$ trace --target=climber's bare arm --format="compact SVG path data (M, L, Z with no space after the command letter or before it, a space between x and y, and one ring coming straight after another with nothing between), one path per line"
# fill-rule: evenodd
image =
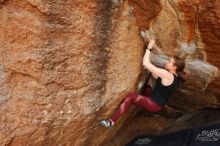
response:
M152 73L152 76L156 79L159 77L157 75Z
M161 78L166 80L168 79L169 81L170 74L167 70L159 68L152 64L150 60L150 51L151 50L147 49L144 56L143 60L143 64L144 68L148 69L154 76L154 77L158 78L156 77L161 77ZM149 48L153 48L155 42L153 41L155 40L150 40L148 47Z
M152 76L156 79L159 77L155 74L154 75L151 71ZM148 69L145 67L144 65L144 69Z
M155 78L161 77L163 79L167 80L170 75L170 74L167 70L159 68L154 65L150 62L149 57L150 52L151 51L147 50L143 59L143 66L150 71Z

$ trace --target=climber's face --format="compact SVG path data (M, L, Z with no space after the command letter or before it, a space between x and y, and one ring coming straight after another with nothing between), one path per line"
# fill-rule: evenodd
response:
M172 57L166 62L165 67L165 69L170 70L168 71L172 70L176 70L175 61L176 60Z

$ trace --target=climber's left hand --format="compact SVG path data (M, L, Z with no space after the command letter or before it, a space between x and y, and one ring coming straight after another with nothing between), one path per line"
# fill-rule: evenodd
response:
M155 40L154 39L150 39L148 46L148 48L154 49L153 48L155 44Z

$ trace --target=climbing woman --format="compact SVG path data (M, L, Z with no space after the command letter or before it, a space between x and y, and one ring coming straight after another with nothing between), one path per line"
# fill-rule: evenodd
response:
M151 50L155 46L155 42L153 38L149 42L148 46L143 59L143 64L144 68L148 69L156 80L156 84L153 90L152 90L150 86L147 86L144 90L143 95L138 94L134 92L132 93L127 94L123 101L115 112L110 118L101 120L99 123L105 127L112 127L124 112L128 109L131 104L134 104L147 110L151 112L159 112L162 108L167 102L170 97L177 89L180 83L184 81L183 77L184 73L185 61L182 59L176 56L172 56L169 60L165 65L165 69L159 68L152 64L150 60L150 56Z

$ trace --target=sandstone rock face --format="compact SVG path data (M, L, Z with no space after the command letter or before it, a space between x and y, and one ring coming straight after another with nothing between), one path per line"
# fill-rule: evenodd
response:
M57 146L60 145L87 145L94 140L97 141L92 144L97 145L105 140L103 133L100 132L101 127L98 122L99 112L105 104L114 104L110 110L114 109L126 93L134 88L141 70L141 63L143 52L143 43L139 35L138 28L135 24L135 19L130 13L130 9L127 3L123 3L107 1L94 1L72 0L66 1L62 0L54 1L29 0L23 1L9 0L2 3L0 11L0 35L1 65L0 112L1 118L0 123L0 145L12 145L16 146L33 145ZM99 131L98 135L93 135L94 131Z
M157 116L140 113L140 115L136 117L128 124L124 126L124 130L119 133L121 134L116 136L110 141L113 141L115 145L121 145L125 144L126 140L142 134L157 134L166 132L166 128L171 127L171 131L180 130L184 128L203 123L214 122L214 120L207 121L208 117L203 112L199 112L200 110L208 108L220 108L220 93L219 89L220 85L219 66L219 51L220 44L219 40L220 36L220 24L219 26L220 19L219 15L220 1L202 1L192 0L194 1L186 0L161 0L160 3L156 2L147 2L150 4L146 4L144 0L142 1L134 0L130 2L136 12L134 14L137 20L137 24L141 30L150 30L155 32L158 46L161 48L163 53L158 55L152 54L152 61L156 64L160 65L163 64L168 56L179 55L186 59L186 64L187 80L186 82L173 97L171 100ZM175 118L177 112L183 114L183 117L188 117L187 113L190 112L194 116L202 115L201 116L198 121L190 122L191 118L183 118L186 120L184 121ZM158 8L162 7L160 12L156 15L151 13L148 6L152 7L152 3L156 3L159 5L152 8ZM140 20L149 15L150 22L147 23ZM111 145L108 141L105 145ZM215 117L215 115L210 115L210 117Z
M54 1L48 0L1 0L0 5L0 113L0 145L21 146L27 145L34 146L44 146L65 145L70 146L97 145L106 145L110 139L120 146L124 141L118 141L114 138L124 127L134 116L138 110L133 105L112 130L106 129L99 125L100 118L108 118L118 106L128 92L136 91L142 69L142 62L144 43L140 36L139 31L151 30L156 33L157 43L165 56L178 54L186 58L186 69L188 77L186 82L157 118L141 117L139 123L147 132L156 133L163 130L173 121L167 116L176 111L183 113L197 111L207 107L216 108L220 107L220 79L219 75L220 17L220 1L215 0L207 2L203 0L123 0L89 0L58 0ZM156 64L166 61L157 54L152 60ZM135 128L132 123L129 128ZM145 120L151 124L146 124ZM134 117L133 121L137 121Z
M163 8L157 18L155 18L152 24L151 29L155 31L158 35L159 43L164 50L167 55L173 55L178 54L186 58L186 70L189 74L187 82L184 86L179 92L175 101L172 106L179 106L179 108L184 108L185 110L189 110L207 107L219 107L220 96L220 92L218 91L219 85L219 66L218 59L213 59L219 57L217 51L220 45L220 41L217 41L220 35L219 15L219 1L215 1L208 3L201 1L187 1L189 0L181 1L174 1L171 0L167 1L161 1Z
M160 3L156 1L153 2L161 6L155 6L152 8L162 8L158 15L148 14L151 13L149 6L153 4L146 4L145 1L138 1L134 0L130 2L133 5L139 27L143 30L143 26L145 25L145 30L149 29L156 34L158 47L162 48L163 54L168 56L177 55L184 57L186 60L186 71L188 74L187 82L179 92L175 101L173 104L185 109L197 109L206 106L219 107L219 97L220 93L218 89L219 85L219 58L218 50L220 43L218 40L220 35L219 14L220 13L219 8L220 2L216 1L208 2L204 1L174 0L161 0ZM147 15L151 21L148 25L138 19L140 19ZM165 61L165 58L158 57L153 59L157 63ZM142 17L138 14L144 15ZM193 102L193 107L191 107Z

